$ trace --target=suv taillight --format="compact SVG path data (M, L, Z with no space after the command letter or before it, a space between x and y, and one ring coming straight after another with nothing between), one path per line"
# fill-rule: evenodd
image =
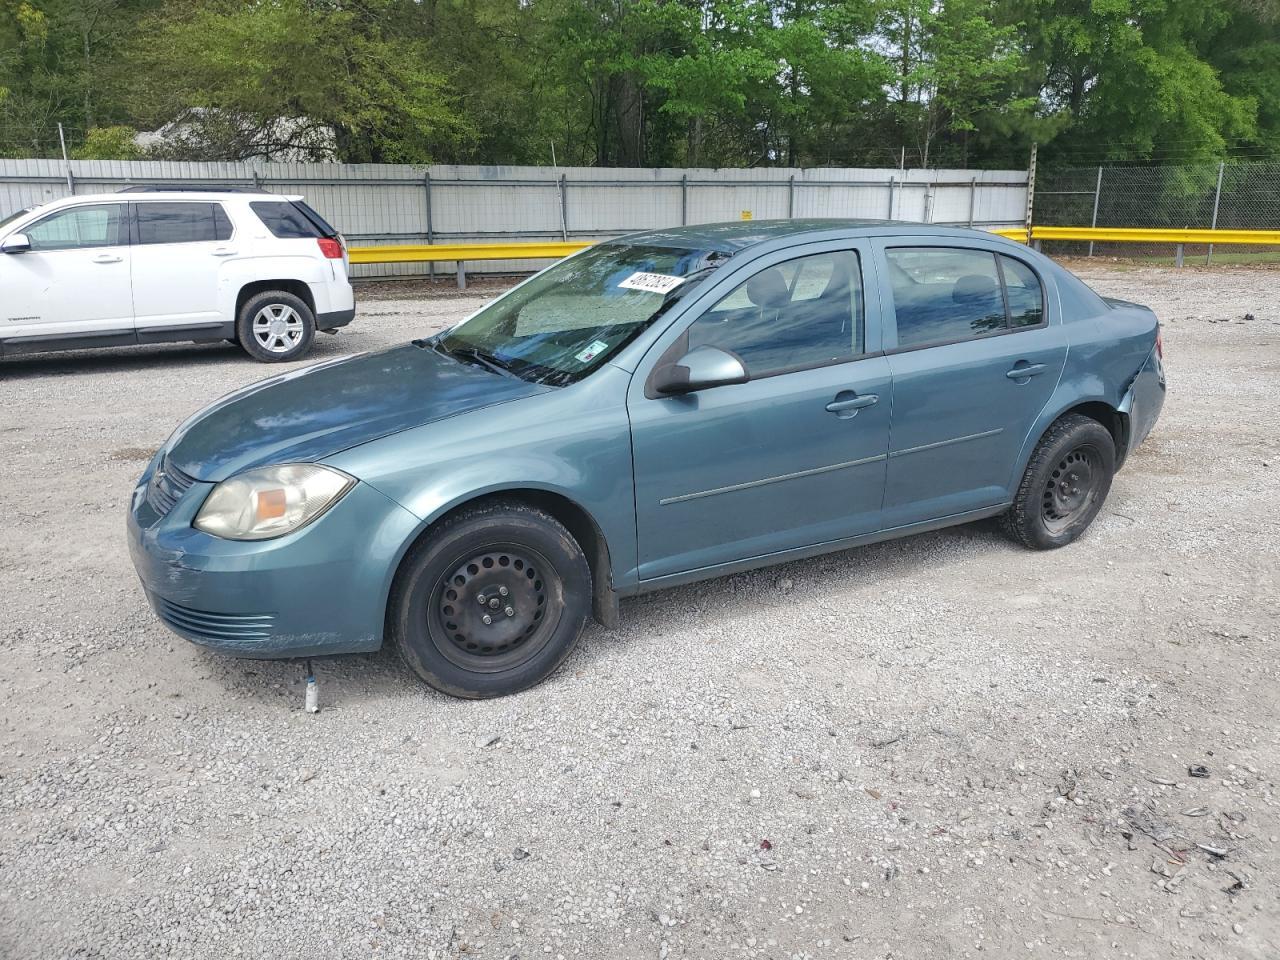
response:
M342 245L337 239L326 237L317 238L317 242L323 256L329 259L341 259L344 253Z
M1157 330L1157 334L1155 344L1155 349L1160 360L1164 360L1162 333L1162 329L1158 323Z

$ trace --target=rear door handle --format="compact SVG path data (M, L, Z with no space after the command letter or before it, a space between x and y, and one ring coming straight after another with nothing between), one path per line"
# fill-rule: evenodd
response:
M99 264L106 264L122 262L123 258L119 255L101 254L93 257L93 262Z
M1045 364L1024 364L1022 365L1016 365L1005 374L1008 378L1014 380L1026 380L1043 372L1047 369Z
M223 247L213 249L212 255L216 257L225 257L235 255L237 251L234 249Z
M878 395L870 394L858 396L851 391L841 391L836 398L825 406L826 411L836 414L842 418L848 418L856 415L860 409L874 405L878 402Z

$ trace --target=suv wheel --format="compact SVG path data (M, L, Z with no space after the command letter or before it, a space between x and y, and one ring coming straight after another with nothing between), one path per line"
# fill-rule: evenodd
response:
M287 291L265 291L249 298L242 306L236 324L237 340L250 356L262 362L285 362L299 359L309 351L315 336L315 315L302 299Z
M422 679L441 692L463 698L489 698L513 693L533 686L553 673L570 654L584 627L591 606L591 572L581 548L566 528L545 512L517 501L498 501L461 511L406 557L391 594L387 619L389 632L407 665Z

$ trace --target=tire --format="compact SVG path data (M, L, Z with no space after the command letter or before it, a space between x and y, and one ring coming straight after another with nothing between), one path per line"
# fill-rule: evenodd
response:
M508 695L532 687L552 674L566 659L578 641L591 608L591 571L582 550L568 530L546 512L516 501L497 501L465 510L445 521L438 531L410 552L398 573L388 606L388 630L405 663L423 680L438 691L461 698L478 699Z
M1115 442L1109 431L1097 421L1083 415L1071 414L1056 421L1038 443L1016 492L1012 506L1000 519L1003 531L1015 541L1031 549L1053 549L1071 543L1082 535L1100 511L1112 484L1116 459Z
M273 290L254 295L243 304L238 314L236 326L236 339L245 351L256 360L269 363L293 361L302 358L310 349L315 335L315 318L313 312L302 299L287 291Z

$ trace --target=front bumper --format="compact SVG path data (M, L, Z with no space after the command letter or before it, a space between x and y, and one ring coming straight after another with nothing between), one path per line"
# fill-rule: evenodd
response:
M357 483L341 500L312 523L291 534L267 541L234 541L213 537L194 528L191 522L214 484L195 481L165 513L150 503L146 492L159 457L146 470L132 497L127 525L130 554L154 611L169 628L186 639L222 653L253 658L277 658L374 651L381 645L386 601L399 559L422 525L420 520L367 484Z

